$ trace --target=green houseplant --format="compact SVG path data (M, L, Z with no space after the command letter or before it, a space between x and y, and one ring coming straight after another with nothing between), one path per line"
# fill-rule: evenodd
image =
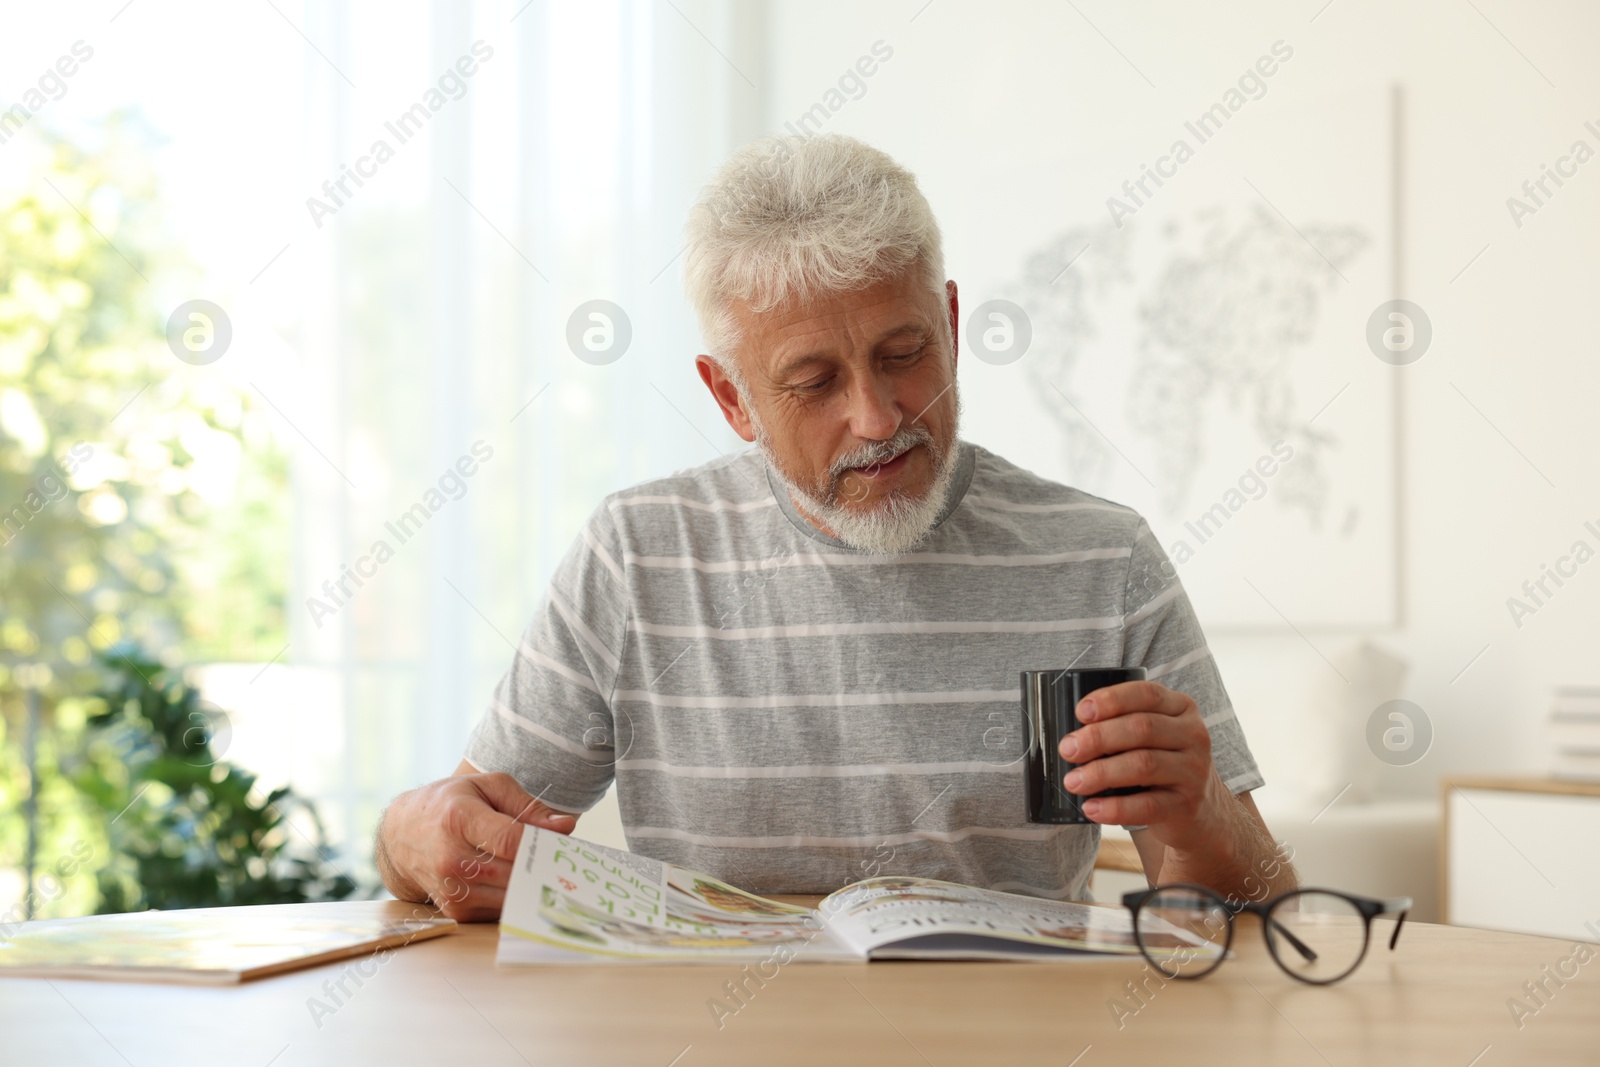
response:
M326 857L324 830L313 804L284 787L263 794L256 789L256 777L221 758L228 729L227 715L204 701L197 690L134 646L118 645L101 655L108 677L87 720L88 746L77 784L108 819L106 830L111 859L96 870L101 913L163 908L279 903L347 899L358 885Z

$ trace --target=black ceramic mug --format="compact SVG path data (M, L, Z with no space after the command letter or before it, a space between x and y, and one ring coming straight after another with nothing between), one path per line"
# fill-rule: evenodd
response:
M1031 670L1021 672L1021 705L1027 749L1024 763L1029 821L1039 823L1089 824L1094 822L1083 814L1081 804L1087 797L1069 793L1063 783L1064 776L1077 765L1062 759L1058 748L1063 737L1081 727L1076 713L1077 705L1089 692L1128 681L1146 679L1145 667ZM1125 795L1142 791L1140 787L1123 787L1092 794L1097 797Z

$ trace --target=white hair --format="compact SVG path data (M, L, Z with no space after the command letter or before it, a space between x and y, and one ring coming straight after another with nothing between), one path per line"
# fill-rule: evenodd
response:
M857 139L839 134L770 136L745 146L727 160L690 211L686 227L685 286L712 357L745 396L745 380L734 354L742 338L731 308L736 301L758 315L791 299L804 300L821 293L857 290L919 267L923 286L943 304L945 279L941 237L937 222L913 175L885 153Z

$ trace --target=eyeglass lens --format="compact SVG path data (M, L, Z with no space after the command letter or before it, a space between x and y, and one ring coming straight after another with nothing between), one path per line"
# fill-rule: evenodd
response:
M1367 925L1357 907L1345 897L1312 890L1291 893L1273 905L1263 926L1268 945L1282 967L1297 977L1315 983L1324 983L1336 980L1351 972L1359 963L1366 949Z
M1189 888L1171 888L1154 893L1139 907L1136 918L1139 947L1151 963L1168 978L1197 978L1215 968L1224 956L1230 937L1229 914L1222 901L1214 895Z

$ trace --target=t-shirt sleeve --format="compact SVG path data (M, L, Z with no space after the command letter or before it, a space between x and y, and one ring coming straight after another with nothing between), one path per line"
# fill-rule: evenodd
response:
M620 535L608 506L597 507L559 564L490 702L469 738L464 758L480 771L510 773L526 791L558 810L585 812L601 799L614 777L615 731L612 704L628 622L628 599Z
M1199 623L1176 570L1145 520L1140 519L1134 538L1125 593L1123 622L1123 666L1145 666L1148 678L1189 696L1196 704L1211 737L1213 761L1225 786L1234 794L1258 788L1264 784Z

